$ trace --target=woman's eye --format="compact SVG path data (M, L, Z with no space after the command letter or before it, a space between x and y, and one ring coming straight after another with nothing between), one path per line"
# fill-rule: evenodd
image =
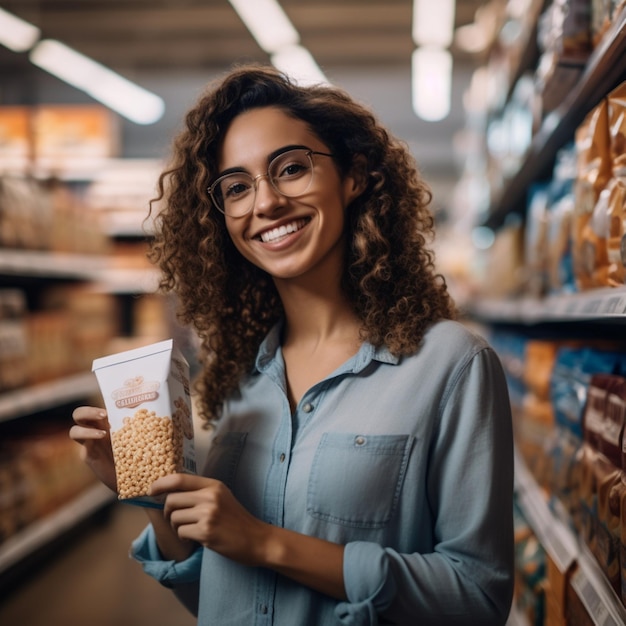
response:
M293 162L282 167L279 173L279 177L292 177L296 176L300 174L307 169L307 165L297 162Z
M239 196L245 193L249 190L250 186L243 182L236 182L228 185L223 196L231 198Z

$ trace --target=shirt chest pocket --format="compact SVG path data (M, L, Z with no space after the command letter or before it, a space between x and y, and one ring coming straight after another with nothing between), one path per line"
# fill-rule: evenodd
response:
M345 433L325 433L320 440L313 462L307 493L307 513L313 517L351 527L366 528L383 528L394 515L406 470L413 438L409 435L364 435Z

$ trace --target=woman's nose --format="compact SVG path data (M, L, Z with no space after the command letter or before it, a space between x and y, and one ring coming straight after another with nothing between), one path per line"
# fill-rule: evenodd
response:
M283 204L284 198L273 186L270 182L268 174L260 175L255 178L255 196L253 210L256 213L264 213L270 211Z

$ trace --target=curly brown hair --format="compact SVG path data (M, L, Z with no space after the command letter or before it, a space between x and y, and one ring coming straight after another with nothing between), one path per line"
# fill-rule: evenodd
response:
M428 326L437 320L455 317L456 312L443 277L435 272L433 252L427 247L434 234L434 220L429 208L431 194L405 144L392 136L365 107L357 103L344 91L327 85L299 86L274 68L257 65L238 66L210 86L186 116L186 126L175 140L171 163L159 178L158 195L150 206L155 218L155 233L148 256L162 271L161 290L176 293L181 323L194 326L201 345L199 360L203 367L198 381L200 410L207 423L220 417L225 399L237 389L243 376L251 371L261 341L284 312L271 276L246 260L234 246L228 234L223 216L212 204L207 189L218 172L219 151L230 122L242 112L259 107L275 106L294 118L304 121L328 147L342 176L348 175L359 161L367 177L366 189L351 205L346 225L346 261L341 284L361 322L361 338L376 346L385 345L396 356L416 352Z

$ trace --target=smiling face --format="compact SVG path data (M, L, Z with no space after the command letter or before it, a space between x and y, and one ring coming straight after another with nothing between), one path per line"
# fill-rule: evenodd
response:
M313 154L313 181L304 194L297 197L285 197L273 188L266 175L270 161L285 150L295 147L302 147L328 154L329 149L304 121L291 117L275 106L248 110L233 120L225 135L219 160L220 172L243 171L256 178L257 191L252 210L244 216L236 218L225 216L226 226L235 246L243 256L278 280L312 276L328 277L331 273L340 277L343 260L344 213L347 206L361 191L350 176L342 179L332 157Z

